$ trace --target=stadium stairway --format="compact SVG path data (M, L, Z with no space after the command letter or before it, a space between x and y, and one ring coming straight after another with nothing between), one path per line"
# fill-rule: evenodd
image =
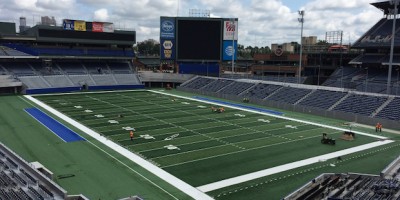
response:
M306 95L298 100L298 101L293 104L294 105L296 105L302 101L306 98L311 95L318 90L313 90Z
M394 100L394 97L390 97L386 100L388 101L386 101L372 113L370 117L374 117L391 102Z
M331 111L338 105L348 97L352 94L350 93L347 94L342 98L334 104L327 110L330 111Z

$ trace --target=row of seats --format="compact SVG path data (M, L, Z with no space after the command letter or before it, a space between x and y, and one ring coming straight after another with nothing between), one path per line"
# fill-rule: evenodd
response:
M245 98L256 99L260 99L295 105L299 105L323 109L357 114L367 116L373 116L376 114L376 117L393 120L400 120L400 109L398 106L400 102L399 96L387 105L377 114L375 113L386 102L390 100L387 96L376 96L335 91L319 89L309 89L254 82L252 81L235 81L227 79L219 79L207 77L201 77L199 76L183 84L181 87L202 91L224 94L237 95Z
M72 75L95 74L108 74L112 73L117 74L122 74L133 73L130 68L129 63L125 62L62 62L55 62L51 64L51 67L44 64L40 62L33 62L29 63L23 62L0 62L0 67L1 73L7 73L19 76L45 75L52 75L67 74Z
M101 86L124 85L141 85L141 82L137 74L95 74L91 75L90 74L86 75L59 75L37 76L27 76L17 77L23 83L30 89L52 88L73 87L79 87L85 84L89 86Z
M12 159L9 155L5 154L1 149L0 151L0 199L19 199L23 200L38 199L42 200L47 199L60 199L65 194L59 194L55 191L50 191L49 187L45 186L46 183L35 178L33 174L24 169L23 165L16 160Z
M303 187L303 189L285 198L290 199L324 199L333 200L356 199L377 200L382 199L399 199L400 191L399 181L396 179L385 179L375 176L352 174L336 174L334 175L325 175L318 180L314 179L309 183Z
M334 73L322 84L324 86L354 89L363 92L378 93L387 94L387 70L383 70L378 68L363 68L345 67L336 69ZM400 89L399 72L397 68L392 68L391 85L391 94L396 95L400 95Z
M290 76L286 76L280 75L282 76L267 75L263 76L259 75L247 74L242 74L236 73L238 74L221 74L221 78L238 79L252 79L256 80L273 81L277 82L294 83L298 83L299 80L298 77ZM303 83L306 79L306 77L301 77L300 82Z
M22 54L32 56L42 56L46 55L65 56L96 56L117 57L134 57L135 53L130 49L111 49L79 48L64 48L62 47L52 48L35 46L23 44L9 43L3 43L2 46L6 49L10 49L21 53L18 54Z

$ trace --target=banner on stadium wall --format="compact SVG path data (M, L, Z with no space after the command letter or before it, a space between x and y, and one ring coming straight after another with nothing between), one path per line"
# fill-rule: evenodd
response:
M175 38L175 22L174 18L169 18L161 17L160 22L160 38L164 38L173 39Z
M72 20L64 19L63 22L63 29L66 30L74 30L74 20Z
M169 39L161 39L160 47L161 51L160 53L162 61L163 60L175 60L175 40Z
M92 22L92 31L95 32L103 32L103 23L101 22Z
M237 58L237 42L235 39L234 44L234 48L232 48L232 40L226 40L228 41L223 41L223 60L227 61L232 60L232 55L234 55L234 60L238 59Z
M114 24L112 23L105 23L104 21L103 26L103 32L114 32Z
M74 21L74 30L77 31L86 31L86 22L84 21Z
M223 40L233 40L233 34L234 36L234 40L238 40L238 21L234 21L234 23L231 22L233 21L224 21L223 28L224 28L223 33Z

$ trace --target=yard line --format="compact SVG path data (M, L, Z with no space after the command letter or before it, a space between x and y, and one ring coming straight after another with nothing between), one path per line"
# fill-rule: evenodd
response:
M244 149L245 150L239 150L234 152L221 154L212 156L206 157L199 159L192 160L179 163L163 166L160 168L166 168L180 165L190 163L209 159L223 156L230 155L237 153L259 149L260 149L273 146L290 143L313 138L317 137L321 137L319 135L317 136L305 137L300 139L287 141L271 144L257 147Z
M219 189L237 184L238 184L259 178L278 173L293 169L304 166L319 162L322 160L326 160L353 153L384 145L394 142L393 140L385 140L383 141L379 141L370 143L363 145L342 150L306 159L278 166L239 176L223 180L197 187L200 191L207 192L213 191Z
M322 127L338 130L343 131L349 131L349 129L342 128L329 125L319 124L319 123L303 120L277 115L252 110L233 106L214 102L209 102L209 101L192 98L188 97L180 96L172 94L161 92L160 91L148 90L151 92L165 95L170 96L174 96L174 97L186 99L205 103L209 104L211 103L215 105L224 106L229 108L233 108L239 110L245 111L253 113L257 113L263 115L271 116L276 118L285 119L291 121L299 122ZM352 130L352 132L362 135L363 135L380 139L387 139L387 137L371 134L358 131Z
M51 107L29 95L23 95L28 99L33 102L55 115L94 138L105 145L142 167L146 169L157 176L175 187L191 197L195 199L201 199L208 200L208 199L212 200L212 198L206 194L193 187L185 182L181 180L144 159L123 147L117 144L103 136L90 129L69 117ZM114 157L117 161L126 166L140 176L175 199L179 199L164 189L135 170L131 168L121 161ZM103 152L108 153L99 147Z
M322 129L322 127L316 127L318 128L298 131L288 133L279 135L270 134L266 134L265 132L254 130L256 131L246 133L244 134L232 135L218 138L218 139L222 139L233 138L239 136L249 135L259 133L260 133L267 136L265 137L261 137L253 139L239 141L237 142L230 142L233 144L237 144L247 142L255 141L277 136L290 135L297 134L306 131L314 130L318 129ZM163 157L166 157L183 154L188 153L195 152L198 150L210 149L211 148L218 147L218 145L216 146L208 147L200 149L187 151L179 153L163 156L150 158L153 159L159 158ZM208 140L204 140L186 143L175 144L175 146L187 145L199 143L201 142L212 141L212 139ZM145 149L147 150L137 151L140 153L148 152L150 151L163 149L165 147L157 147L159 148ZM285 129L286 128L279 128L275 129L271 129L267 131L269 131ZM279 137L290 141L293 139L288 139L284 137ZM162 140L160 140L164 142L166 141ZM161 142L159 141L154 141L157 142ZM129 146L133 146L134 144L133 145L129 145ZM329 133L332 134L334 133ZM224 146L226 145L221 145Z
M236 147L240 149L244 149L244 148L230 143L225 141L223 141L217 138L214 138L210 136L203 134L193 130L185 128L185 127L178 126L172 123L171 123L165 122L174 126L181 127L181 128L203 136L217 141L224 144L228 144L232 146ZM132 99L140 101L144 101L143 100L123 95L120 95L131 99ZM180 110L181 112L192 115L192 113L185 111ZM164 107L166 106L160 105L156 105L159 106ZM154 118L156 119L161 121L160 119ZM209 119L213 119L211 118L206 118ZM164 121L163 119L162 121Z

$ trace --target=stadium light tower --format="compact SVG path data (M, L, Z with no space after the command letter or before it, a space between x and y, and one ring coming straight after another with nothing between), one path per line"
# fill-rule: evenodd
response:
M394 47L394 43L396 24L396 18L398 11L399 0L393 0L389 2L394 5L393 16L392 36L391 41L390 56L389 60L388 75L387 90L387 94L390 95L391 93L391 85L392 67L393 57Z
M235 49L234 45L235 35L235 28L236 30L235 23L235 18L232 18L230 22L231 23L231 27L233 31L232 36L232 52L231 50L232 56L232 79L234 75L234 61Z
M301 75L302 59L302 48L303 44L302 40L303 34L304 15L305 14L304 10L302 10L298 11L298 12L300 16L300 18L298 18L298 20L301 24L301 30L300 47L300 57L299 61L298 78L298 84L302 83L301 82Z

